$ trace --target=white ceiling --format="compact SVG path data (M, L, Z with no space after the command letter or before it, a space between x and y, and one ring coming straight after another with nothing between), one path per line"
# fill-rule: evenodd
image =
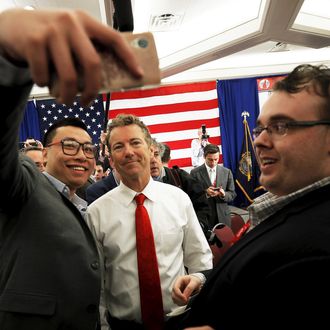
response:
M324 64L330 65L330 0L178 0L132 0L134 23L134 32L153 31L155 38L164 83L233 78L284 73L301 63ZM111 17L109 13L113 8L111 0L0 0L0 10L12 7L29 5L35 8L82 8L104 23L111 25Z

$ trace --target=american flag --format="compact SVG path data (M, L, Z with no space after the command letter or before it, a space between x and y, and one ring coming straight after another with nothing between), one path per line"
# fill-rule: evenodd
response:
M36 101L36 105L38 113L40 126L41 138L47 132L48 128L56 122L64 118L72 117L81 119L86 125L90 135L94 144L98 146L100 135L104 125L104 109L102 95L100 95L87 107L82 107L79 101L79 97L76 98L72 105L59 104L55 102L55 99L40 100Z
M118 113L130 113L139 117L148 127L152 136L159 142L167 143L171 149L171 159L170 166L177 165L181 167L191 167L191 143L192 139L197 138L197 133L202 124L206 124L207 134L210 135L209 142L219 145L221 148L220 123L217 92L216 87L216 81L206 82L164 86L154 89L136 90L121 92L115 92L111 93L109 114L109 119L115 118ZM222 163L222 156L219 161Z

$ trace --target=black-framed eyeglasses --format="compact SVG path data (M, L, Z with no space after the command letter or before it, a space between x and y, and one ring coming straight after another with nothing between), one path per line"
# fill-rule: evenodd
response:
M288 131L289 128L302 127L310 127L318 125L330 125L330 120L321 120L319 121L290 121L286 122L284 121L280 121L272 123L266 126L258 126L252 130L253 134L253 138L255 139L265 130L266 130L268 134L274 137L282 137L286 135Z
M51 143L46 146L49 147L53 145L61 144L62 146L62 150L65 155L69 155L72 156L77 155L80 149L81 146L86 158L91 159L95 158L96 150L96 146L93 144L89 142L85 143L80 143L74 139L66 138L67 139L63 139L60 141Z

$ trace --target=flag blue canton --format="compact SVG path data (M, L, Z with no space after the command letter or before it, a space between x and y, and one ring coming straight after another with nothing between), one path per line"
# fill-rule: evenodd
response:
M101 95L96 99L87 107L82 107L79 101L79 97L76 98L72 105L58 104L54 99L40 100L36 101L36 105L38 113L40 126L41 138L54 123L65 118L78 118L82 120L86 126L94 144L98 146L100 135L103 129L104 121L104 109L102 95Z

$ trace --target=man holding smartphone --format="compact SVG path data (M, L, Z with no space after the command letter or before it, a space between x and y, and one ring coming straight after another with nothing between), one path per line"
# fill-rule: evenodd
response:
M204 149L204 156L205 162L204 164L193 169L190 174L199 181L201 182L206 192L210 209L209 228L212 228L220 222L230 226L230 210L227 203L233 201L236 196L234 181L231 170L217 164L219 163L220 151L218 146L214 144L207 144Z

